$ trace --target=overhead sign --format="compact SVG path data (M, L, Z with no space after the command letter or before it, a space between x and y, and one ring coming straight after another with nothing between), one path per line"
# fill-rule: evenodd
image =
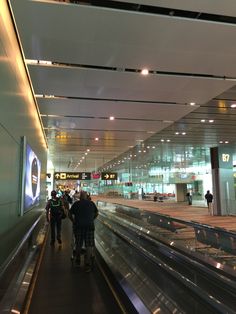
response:
M100 179L101 175L100 173L92 173L92 179Z
M101 177L102 180L117 180L117 173L113 172L102 172Z
M56 172L54 175L55 180L91 180L91 173L89 172Z

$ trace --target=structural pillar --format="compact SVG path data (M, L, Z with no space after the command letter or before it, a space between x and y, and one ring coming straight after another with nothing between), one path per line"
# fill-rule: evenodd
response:
M217 216L225 215L229 215L236 214L236 206L234 185L233 168L233 152L231 147L225 147L217 147L211 148L211 162L212 170L213 192L213 215L219 215Z

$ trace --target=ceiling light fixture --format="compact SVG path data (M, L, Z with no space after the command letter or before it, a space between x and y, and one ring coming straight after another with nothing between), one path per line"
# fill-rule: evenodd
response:
M229 107L233 108L236 108L236 104L233 104Z
M204 119L202 119L201 122L203 123L207 120Z
M149 74L149 70L145 68L141 70L141 74L144 75L148 75Z
M209 120L209 123L213 123L215 121L213 120Z
M193 106L197 103L194 102L190 102L190 105Z
M109 119L110 120L114 120L115 119L114 116L110 116Z

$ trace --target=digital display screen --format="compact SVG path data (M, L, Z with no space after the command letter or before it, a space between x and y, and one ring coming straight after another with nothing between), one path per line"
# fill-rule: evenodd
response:
M24 201L24 212L28 211L30 209L34 206L38 205L39 204L40 194L40 179L41 167L41 163L36 155L29 145L27 143L26 148L26 155L25 176L25 180Z

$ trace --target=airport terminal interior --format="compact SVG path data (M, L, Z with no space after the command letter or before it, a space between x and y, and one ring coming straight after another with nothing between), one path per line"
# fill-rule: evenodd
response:
M0 171L1 175L0 210L0 313L45 314L185 313L198 314L236 313L236 40L236 0L87 0L83 1L61 0L0 0ZM95 211L89 235L79 244L79 232L76 228L76 207L83 203L87 204L85 215L91 210ZM60 217L61 235L53 235L53 206L64 208L65 218Z

